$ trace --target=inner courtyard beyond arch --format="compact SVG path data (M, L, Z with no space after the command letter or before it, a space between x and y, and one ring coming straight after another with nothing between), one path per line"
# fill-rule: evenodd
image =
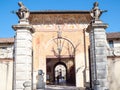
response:
M52 60L48 59L49 61L48 62L50 63L47 63L47 74L48 78L47 78L49 86L50 85L65 85L63 86L68 85L75 86L75 70L73 62L73 59L70 59L72 60L65 58L67 59L64 58L62 59L61 60L61 61L54 59L50 59Z

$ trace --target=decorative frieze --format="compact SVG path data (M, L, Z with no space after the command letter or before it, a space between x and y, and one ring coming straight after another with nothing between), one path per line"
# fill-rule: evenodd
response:
M59 26L61 30L66 32L70 32L81 31L85 28L87 28L89 24L65 24L61 25L55 24L45 25L47 24L43 24L41 25L34 25L32 26L36 29L34 30L38 32L41 31L46 31L53 32L58 31L59 27L58 29Z
M41 24L66 24L64 23L70 24L77 23L75 24L80 23L89 23L91 18L89 14L88 13L86 14L39 14L41 13L37 14L33 14L31 13L29 18L30 24L36 25ZM86 18L87 17L89 18Z

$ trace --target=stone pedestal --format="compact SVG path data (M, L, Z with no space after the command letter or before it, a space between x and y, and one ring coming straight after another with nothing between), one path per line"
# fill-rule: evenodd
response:
M32 34L34 31L31 25L30 26L28 22L25 21L27 20L23 20L18 24L13 26L13 27L16 31L15 39L14 50L15 51L14 54L14 86L13 90L23 90L24 86L22 85L26 82L28 82L33 83L31 82L32 78L32 75L31 77L32 73ZM30 88L29 90L31 90Z
M92 22L88 28L88 31L90 35L90 52L91 68L91 72L92 84L92 88L95 90L106 90L108 89L107 74L107 53L106 38L106 34L105 29L106 29L108 25L103 23L103 22L99 20L95 20L93 23Z

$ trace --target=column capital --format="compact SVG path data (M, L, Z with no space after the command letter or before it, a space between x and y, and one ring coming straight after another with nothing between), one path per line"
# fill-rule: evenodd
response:
M89 25L93 28L103 28L105 29L109 26L107 25L109 24L105 23L100 22L102 23L97 22L99 23L92 23Z
M87 29L86 31L89 32L95 28L101 28L105 29L109 26L108 25L107 23L103 23L101 20L97 21L99 20L95 21L94 23L90 23L90 24Z
M24 29L28 30L32 33L36 32L35 31L35 30L32 25L26 24L16 24L18 25L13 25L12 28L16 31L19 29Z

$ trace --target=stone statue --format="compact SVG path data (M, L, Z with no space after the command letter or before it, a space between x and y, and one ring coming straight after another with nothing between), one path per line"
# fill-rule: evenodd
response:
M20 19L26 19L26 21L29 17L30 12L29 11L23 4L24 3L20 2L17 4L21 7L20 8L18 11L18 15Z
M103 12L106 12L106 10L102 11L104 10L100 10L98 6L99 6L98 2L96 2L95 1L94 6L92 9L91 13L90 13L93 19L95 20L99 20L100 17Z
M38 70L38 77L37 86L36 84L37 89L44 89L45 87L44 79L44 75L43 70Z

